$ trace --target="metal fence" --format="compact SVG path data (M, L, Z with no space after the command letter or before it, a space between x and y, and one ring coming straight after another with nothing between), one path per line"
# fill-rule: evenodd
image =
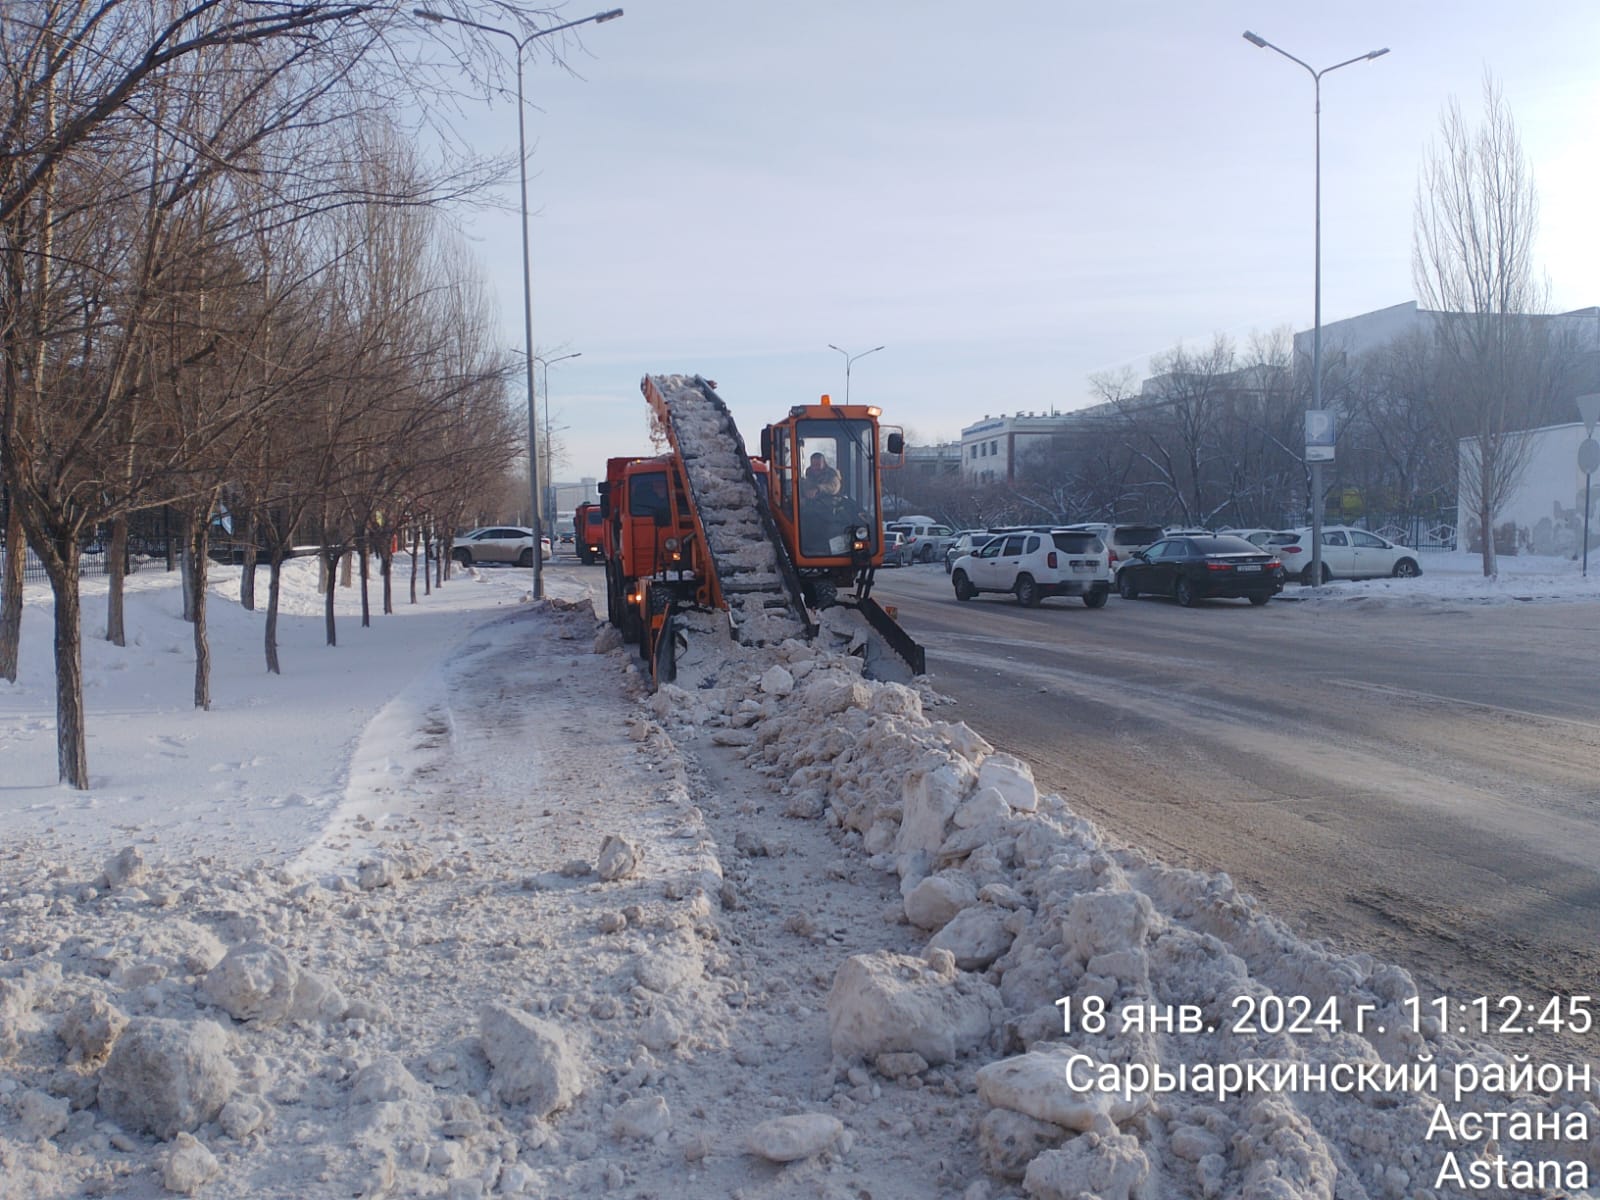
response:
M109 555L102 550L84 551L79 560L79 577L103 575L108 572ZM48 577L42 562L29 548L25 551L24 582L46 582ZM141 562L130 552L128 567L128 574L138 570ZM8 550L0 545L0 565L4 564Z

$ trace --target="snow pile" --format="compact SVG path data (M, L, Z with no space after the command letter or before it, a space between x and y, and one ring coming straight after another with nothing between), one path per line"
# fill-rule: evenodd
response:
M925 691L863 679L861 659L789 640L770 658L737 654L686 691L655 698L656 711L677 731L706 726L713 744L742 731L751 764L772 778L792 813L823 813L844 847L898 880L903 920L927 937L922 957L888 953L852 956L839 965L827 1004L833 1052L894 1079L934 1063L976 1060L982 1158L989 1172L1035 1196L1399 1196L1449 1194L1481 1158L1499 1163L1498 1187L1515 1191L1516 1171L1560 1164L1566 1180L1600 1167L1600 1092L1548 1082L1508 1089L1490 1081L1509 1061L1489 1046L1442 1030L1405 970L1300 941L1223 877L1170 868L1108 841L1059 795L1039 796L1026 763L996 752L970 728L925 716ZM1524 1113L1492 1139L1477 1126L1438 1125L1459 1115ZM1281 1085L1244 1084L1246 1065ZM1357 1066L1366 1069L1366 1086L1343 1088ZM1182 1072L1184 1087L1157 1088Z

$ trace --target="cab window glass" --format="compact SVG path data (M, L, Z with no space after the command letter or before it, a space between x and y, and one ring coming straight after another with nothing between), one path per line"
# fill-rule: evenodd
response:
M1386 544L1376 536L1362 531L1352 531L1351 538L1355 545L1363 548L1386 549Z
M1343 547L1348 545L1346 535L1341 531L1334 531L1325 533L1323 539L1325 544L1335 546Z
M1023 538L1019 535L1013 535L1006 538L1000 553L1008 557L1022 554Z

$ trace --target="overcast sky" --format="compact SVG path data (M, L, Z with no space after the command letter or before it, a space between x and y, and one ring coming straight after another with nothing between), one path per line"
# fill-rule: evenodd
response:
M1313 306L1313 84L1304 69L1240 37L1249 28L1318 68L1385 46L1392 53L1323 78L1323 312L1325 322L1413 299L1409 252L1418 170L1452 96L1476 119L1485 69L1495 74L1518 125L1541 193L1541 256L1560 310L1600 303L1600 5L1593 0L1456 0L1449 4L1362 0L1315 6L1169 0L1100 4L1023 0L993 7L933 0L624 0L625 17L586 30L573 77L541 60L528 63L535 344L540 355L582 354L548 369L554 423L569 452L558 478L603 474L606 456L649 452L641 375L685 371L717 380L751 446L761 425L825 392L844 398L844 360L828 343L856 352L884 346L852 368L851 400L876 404L921 441L948 439L986 414L1075 408L1090 402L1089 375L1133 367L1185 340L1311 326ZM462 218L497 300L508 346L522 350L522 309L514 190L506 210ZM485 151L515 151L514 105L469 108L472 139ZM568 4L565 20L593 10Z

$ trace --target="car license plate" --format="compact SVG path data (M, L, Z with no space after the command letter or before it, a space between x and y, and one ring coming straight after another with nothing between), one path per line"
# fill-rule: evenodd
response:
M1235 568L1240 572L1258 572L1262 569L1258 563L1251 565L1239 565Z

